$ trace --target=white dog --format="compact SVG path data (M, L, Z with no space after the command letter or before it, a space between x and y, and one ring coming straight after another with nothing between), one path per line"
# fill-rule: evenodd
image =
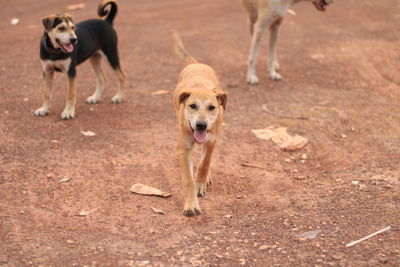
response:
M250 30L252 34L252 39L249 58L248 61L247 82L251 84L255 84L259 81L256 75L256 66L260 43L263 32L268 28L270 28L269 52L268 57L268 70L270 79L275 80L281 80L282 76L278 73L279 65L277 57L276 45L279 27L282 21L283 15L290 10L291 6L299 2L305 1L308 2L312 2L319 11L325 11L326 6L333 2L333 0L241 0L243 5L249 14L250 22Z

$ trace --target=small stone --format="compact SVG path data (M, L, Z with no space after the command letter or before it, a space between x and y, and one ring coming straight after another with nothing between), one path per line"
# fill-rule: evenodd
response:
M242 258L240 259L239 260L239 261L241 265L245 265L246 264L246 260Z
M232 218L233 216L229 214L227 215L225 215L224 218Z
M259 247L260 252L261 251L264 251L268 249L270 247L266 245L263 245Z
M301 156L302 159L307 159L307 154L303 153Z
M289 158L285 159L286 164L287 163L290 163L292 160Z
M360 182L355 180L350 182L352 183L350 184L354 185L358 185L359 183Z
M74 241L70 240L65 241L69 244L74 244Z
M343 139L347 138L347 135L342 133L341 136Z

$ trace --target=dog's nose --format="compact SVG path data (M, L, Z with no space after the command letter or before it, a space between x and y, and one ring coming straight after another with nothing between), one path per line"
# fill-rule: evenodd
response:
M196 125L196 130L204 131L207 127L207 123L205 122L197 122Z
M70 41L72 44L76 44L77 40L77 38L70 38Z

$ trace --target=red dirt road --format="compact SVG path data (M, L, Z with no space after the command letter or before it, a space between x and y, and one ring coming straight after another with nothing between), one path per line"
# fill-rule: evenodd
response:
M103 99L98 105L87 105L84 100L94 91L95 78L88 62L78 68L76 119L62 122L60 115L64 107L66 79L61 74L56 77L51 111L48 117L34 118L33 111L41 105L39 85L41 70L38 54L38 43L42 33L41 16L62 12L65 6L76 1L16 1L3 2L0 12L0 72L0 266L248 266L400 266L400 260L400 122L400 17L400 6L392 6L397 1L336 1L324 15L307 2L294 7L297 16L288 15L283 24L279 41L282 82L274 82L267 80L265 37L258 67L259 85L251 86L244 81L250 39L246 15L238 1L153 0L122 1L114 24L119 34L122 65L128 75L127 100L116 106L110 100L115 91L115 79L107 68L109 78ZM200 203L203 213L193 218L182 217L183 198L176 158L177 124L172 103L172 91L182 66L173 51L168 32L173 27L179 31L187 48L197 59L214 67L229 94L224 130L213 159L214 184ZM250 130L270 126L288 127L289 132L309 138L309 144L299 152L282 152L272 142L257 139ZM171 193L172 197L165 199L131 194L128 188L135 183L144 183ZM71 12L78 21L96 16L97 1L86 1L86 8ZM350 248L344 246L349 243L389 225L392 229ZM267 114L260 108L264 104L278 113L293 116L305 115L309 120L285 119ZM301 240L294 235L316 229L322 232L313 240ZM168 95L152 96L152 91L170 89ZM95 132L97 136L87 137L81 134L82 129ZM153 214L151 207L162 209L167 215ZM241 163L250 163L264 168L244 168ZM9 23L14 16L21 19L15 27ZM81 210L93 212L86 216L77 216ZM64 177L71 177L67 183L57 183Z

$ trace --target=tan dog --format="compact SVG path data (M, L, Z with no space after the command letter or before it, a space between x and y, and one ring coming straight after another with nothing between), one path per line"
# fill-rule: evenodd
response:
M185 68L181 72L173 97L178 119L179 127L178 158L184 193L185 202L184 206L183 215L188 216L193 216L201 213L198 201L197 196L201 197L205 195L207 186L211 185L211 179L210 168L211 158L216 144L217 138L222 126L223 116L227 100L227 96L224 92L214 70L210 66L200 63L186 52L179 36L176 31L172 31L171 34L173 39L176 52L185 64ZM194 181L192 154L195 143L201 144L201 159Z
M279 69L279 65L277 57L276 46L279 28L283 18L283 15L290 10L291 6L299 2L312 2L319 11L325 11L325 7L334 1L332 0L241 0L244 7L248 13L250 21L250 30L252 35L252 39L250 53L248 61L247 82L254 85L260 81L256 75L256 65L261 39L264 31L269 28L271 32L270 35L268 61L268 69L270 80L281 80L282 76L277 72Z

